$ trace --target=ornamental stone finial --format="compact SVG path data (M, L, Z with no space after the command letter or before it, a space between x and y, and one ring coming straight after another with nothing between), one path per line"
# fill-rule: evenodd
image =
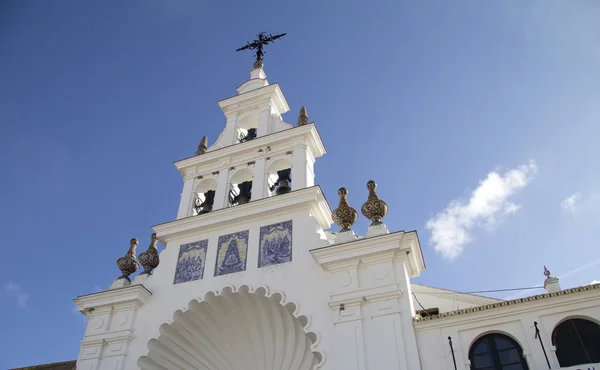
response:
M342 228L339 232L351 231L350 227L356 222L358 218L358 214L356 210L348 205L347 199L348 191L343 187L338 190L338 194L340 199L338 207L332 213L332 218L334 222Z
M377 186L374 180L369 180L366 185L369 192L368 199L362 206L361 209L362 214L367 218L372 221L371 227L372 226L378 225L382 224L382 219L386 214L388 210L388 206L386 202L380 199L375 191Z
M555 293L561 291L561 288L559 282L559 278L553 277L551 275L550 269L549 271L545 265L544 267L544 276L545 274L546 278L544 281L544 287L548 293Z
M309 123L308 118L308 116L306 108L303 106L302 106L299 113L298 119L297 126L301 126L306 125Z
M118 279L125 279L130 282L129 276L139 269L140 266L135 256L136 248L139 244L138 240L135 238L130 239L130 247L128 251L125 256L118 259L117 261L117 265L120 270L122 274Z
M153 270L159 265L159 258L157 248L157 244L158 240L155 232L151 236L151 242L148 248L145 252L141 253L138 258L140 262L144 269L143 274L151 275Z
M201 140L197 150L196 155L200 155L206 153L206 152L208 148L208 141L207 136L203 136L203 137Z

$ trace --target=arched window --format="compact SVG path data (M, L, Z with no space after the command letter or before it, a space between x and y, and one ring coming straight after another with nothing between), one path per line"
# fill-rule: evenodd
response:
M600 362L600 325L588 320L582 319L569 319L556 326L552 334L552 342L556 349L556 355L561 367L565 367L583 364L594 363Z
M213 207L215 192L217 183L215 178L207 178L203 180L196 186L195 195L192 206L192 215L194 216L204 214L212 211Z
M267 178L268 192L269 196L280 195L288 193L292 190L291 186L293 181L292 164L289 158L286 157L275 160L267 166Z
M478 339L471 347L469 353L469 357L471 365L471 370L528 370L527 362L523 356L523 351L519 344L511 338L505 335L496 333L486 335Z
M236 171L230 180L231 184L231 188L229 194L229 205L234 206L248 203L252 197L252 183L254 174L250 169L246 168Z

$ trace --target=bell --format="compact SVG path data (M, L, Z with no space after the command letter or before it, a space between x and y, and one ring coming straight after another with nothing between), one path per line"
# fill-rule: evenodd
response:
M210 190L204 193L205 199L198 207L202 209L197 213L200 214L204 214L209 212L212 211L213 204L214 202L215 192L214 190Z
M291 192L290 181L291 183L291 178L290 176L291 172L291 168L287 169L283 170L277 171L278 176L278 180L274 183L277 187L274 194L279 195L285 194Z
M247 130L247 134L240 139L240 142L246 142L254 139L257 135L257 129L255 128L251 128Z
M233 203L239 205L248 203L251 199L251 197L252 181L246 181L239 184L238 183L239 193L238 195L234 197Z

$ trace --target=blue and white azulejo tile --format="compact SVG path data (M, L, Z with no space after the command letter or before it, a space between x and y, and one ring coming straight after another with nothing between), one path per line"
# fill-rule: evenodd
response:
M248 243L248 238L249 230L220 236L218 240L217 259L217 263L215 267L215 276L218 276L243 271L246 269L246 263Z
M258 267L262 267L289 262L292 260L292 220L266 226L260 228L259 249L259 258Z
M208 244L208 240L200 241L182 245L180 247L179 255L175 272L174 284L175 284L202 279L204 271Z

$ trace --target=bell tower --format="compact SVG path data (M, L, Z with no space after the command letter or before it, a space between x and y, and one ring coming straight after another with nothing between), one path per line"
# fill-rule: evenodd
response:
M360 212L372 222L365 236L355 235L351 228L360 214L350 206L346 188L339 189L340 205L332 212L319 186L314 183L314 163L326 152L314 123L309 122L306 108L301 107L296 124L286 123L281 116L290 110L279 84L270 84L263 69L262 47L279 37L260 33L257 40L241 48L256 50L256 59L249 79L237 88L237 94L218 103L225 116L225 127L216 140L203 137L194 155L174 163L184 181L176 219L154 226L147 250L135 257L139 239L131 238L128 252L116 261L121 274L106 291L78 297L74 302L89 319L77 364L78 369L98 370L224 369L364 370L370 368L420 369L413 322L414 310L409 280L425 268L416 232L389 232L382 220L388 209L387 203L378 197L374 180L367 183L368 197ZM342 229L338 232L329 231L334 220ZM159 242L165 247L159 254L157 247ZM142 266L144 271L132 277Z
M183 177L184 183L177 215L177 219L199 215L225 208L236 206L264 198L280 195L314 185L314 165L315 159L326 153L314 124L309 122L305 107L300 110L298 122L294 125L284 122L282 115L290 110L289 106L278 84L270 84L261 65L250 71L250 78L237 88L238 95L220 101L219 105L225 116L225 128L214 143L208 146L206 137L202 139L195 156L176 162L175 166Z

